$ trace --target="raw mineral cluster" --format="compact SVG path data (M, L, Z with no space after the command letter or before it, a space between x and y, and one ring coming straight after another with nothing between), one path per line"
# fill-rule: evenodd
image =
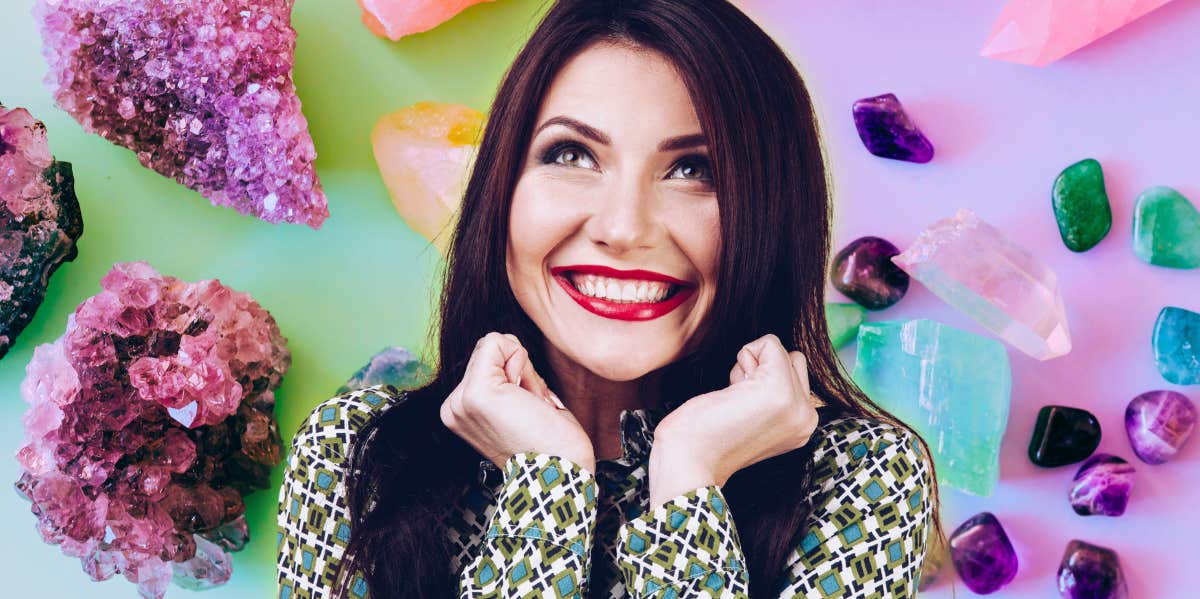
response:
M71 163L55 161L48 146L45 126L22 107L10 109L0 105L0 359L6 354L17 336L28 325L44 298L50 276L65 262L77 257L76 241L82 236L83 225L79 204L75 195Z
M172 580L187 588L200 589L225 583L231 574L231 552L242 548L248 539L243 496L269 486L270 471L281 459L281 442L274 414L274 391L291 362L290 353L274 319L247 294L230 289L214 279L191 283L160 274L145 262L117 263L101 281L102 292L82 302L68 319L65 333L53 343L37 346L20 391L30 406L24 417L26 442L16 454L22 470L15 489L31 502L39 533L47 543L60 545L65 554L79 558L87 575L99 581L121 574L138 585L142 597L162 598Z
M57 103L88 130L133 151L142 164L199 192L213 203L271 222L301 223L319 229L329 212L313 163L316 153L292 78L296 33L289 23L293 0L129 0L38 0L34 10L43 38L43 52L50 68L46 78Z

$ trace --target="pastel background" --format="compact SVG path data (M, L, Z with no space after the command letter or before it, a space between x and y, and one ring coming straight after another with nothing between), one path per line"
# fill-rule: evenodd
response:
M1195 441L1169 464L1148 467L1133 456L1123 430L1122 414L1129 399L1149 389L1175 389L1200 402L1200 387L1174 387L1158 376L1150 349L1150 331L1159 309L1169 304L1200 312L1200 271L1178 271L1142 264L1130 251L1132 205L1137 193L1152 185L1170 185L1200 204L1200 163L1196 156L1200 1L1178 0L1045 69L992 61L977 54L1003 2L940 0L915 3L742 0L738 4L783 45L805 77L816 103L834 176L836 200L835 250L862 235L879 235L905 248L925 225L967 206L1046 261L1061 279L1075 350L1043 364L1010 348L1014 376L1012 412L1002 451L1001 481L992 497L980 498L943 488L943 519L948 530L980 510L995 512L1014 541L1021 564L1017 578L996 597L1057 598L1054 577L1064 547L1074 537L1118 550L1135 599L1194 597L1200 581L1195 545L1200 529L1194 506L1200 495L1200 449ZM78 259L60 268L36 317L0 366L0 483L18 478L14 453L22 442L20 382L35 346L58 338L73 307L99 290L98 280L116 261L145 259L161 272L189 280L212 278L252 295L274 315L288 340L294 363L278 393L278 417L286 442L311 407L323 400L376 351L393 344L424 352L440 257L393 211L369 150L369 129L383 113L423 100L461 102L486 111L500 77L544 8L539 0L506 0L474 7L431 32L391 42L375 38L362 26L352 1L298 0L292 21L299 33L295 78L318 152L317 167L329 197L331 216L320 232L293 225L270 225L209 204L198 195L140 166L132 154L88 133L57 107L41 80L46 69L28 0L0 1L0 102L28 108L47 125L55 157L73 163L85 225ZM1029 463L1025 452L1038 408L1049 403L1087 408L1098 416L1105 433L1099 449L1132 460L1139 476L1127 513L1120 518L1077 517L1065 499L1075 466L1043 471ZM92 584L74 561L39 540L27 503L11 491L0 495L7 526L0 542L8 596L135 597L134 586L122 580ZM1086 156L1103 164L1115 221L1108 237L1085 255L1063 247L1050 209L1049 188L1060 169ZM933 162L921 166L870 156L858 140L848 110L855 98L895 92L937 148ZM252 543L236 556L233 580L212 597L273 597L276 490L248 498ZM903 301L870 319L932 318L986 336L986 331L915 283ZM922 596L939 599L953 596L944 581ZM848 368L853 366L853 345L842 352ZM167 597L190 594L173 587ZM959 581L955 591L972 595Z

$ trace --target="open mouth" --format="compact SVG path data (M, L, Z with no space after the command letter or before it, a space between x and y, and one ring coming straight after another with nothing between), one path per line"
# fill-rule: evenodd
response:
M664 281L616 278L564 270L558 270L552 276L562 289L579 305L590 312L606 318L631 321L651 320L669 313L682 304L695 292L695 287Z

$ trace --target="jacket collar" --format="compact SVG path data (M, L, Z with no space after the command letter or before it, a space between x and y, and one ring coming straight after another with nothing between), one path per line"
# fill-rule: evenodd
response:
M653 408L625 409L620 414L620 426L622 457L606 461L630 467L647 460L652 447L655 428L665 415L661 408L657 406ZM481 459L478 468L478 480L482 483L489 483L494 486L503 480L501 469L487 459ZM604 461L597 464L598 470Z

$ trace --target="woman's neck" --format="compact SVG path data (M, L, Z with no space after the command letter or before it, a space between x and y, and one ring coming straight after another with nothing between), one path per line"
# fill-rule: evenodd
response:
M553 389L579 422L592 441L596 462L622 457L620 425L620 415L623 410L646 409L656 404L660 395L660 371L651 372L640 378L628 381L613 381L596 375L572 360L547 342L546 353L549 364L561 388Z

